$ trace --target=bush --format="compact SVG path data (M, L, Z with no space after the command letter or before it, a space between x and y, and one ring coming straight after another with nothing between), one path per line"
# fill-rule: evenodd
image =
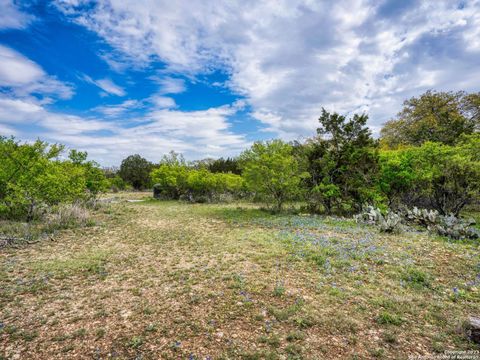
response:
M63 204L51 210L51 211L46 217L46 227L48 232L52 232L56 230L71 228L81 226L87 226L90 222L90 214L87 208L78 203L72 204Z
M404 204L409 207L416 206L434 208L442 215L452 214L458 217L461 210L468 204L477 201L480 197L480 154L478 150L480 146L480 134L464 136L457 146L452 146L428 142L419 147L412 147L399 150L382 152L380 156L381 172L380 176L379 187L388 199L390 205Z
M99 193L106 189L107 183L103 173L95 162L86 161L87 153L71 151L68 160L59 160L64 148L60 145L50 145L39 140L32 144L21 144L12 138L8 139L0 137L0 197L0 218L32 221L42 215L45 208L63 203L71 203L77 201L85 201L97 197Z
M306 159L309 176L305 182L308 192L307 198L312 212L341 213L349 213L358 212L364 203L374 203L378 201L378 193L376 187L376 179L378 168L378 157L376 145L366 124L369 117L365 114L356 114L350 119L336 113L329 113L324 108L319 119L320 126L317 130L319 136L308 141L303 147L303 155Z
M212 173L206 169L192 169L183 164L173 163L168 164L164 163L156 169L152 171L151 176L155 183L154 188L154 194L155 198L174 199L182 199L194 202L207 202L218 201L228 198L229 195L233 197L239 196L243 187L243 180L241 176L228 173Z
M293 150L292 146L280 140L275 140L267 142L257 142L248 150L244 151L240 157L240 163L247 188L252 192L274 206L275 211L280 211L285 202L289 200L294 199L301 193L300 183L303 178L308 177L308 173L301 171L299 161L293 154Z

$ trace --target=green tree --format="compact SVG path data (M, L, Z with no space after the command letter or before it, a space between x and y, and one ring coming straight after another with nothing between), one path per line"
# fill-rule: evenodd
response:
M240 162L244 179L249 190L263 197L264 199L273 204L275 210L279 211L287 200L293 199L300 193L300 181L309 174L301 171L298 160L293 154L293 150L292 146L280 140L273 140L271 141L254 143L252 147L241 154L240 158Z
M210 164L209 165L209 170L214 173L231 173L239 175L241 175L241 170L239 166L238 160L234 158L220 158L215 160Z
M0 216L8 218L20 218L31 222L42 207L54 205L64 202L71 202L87 199L98 194L103 189L104 179L102 171L92 162L86 162L86 153L73 152L70 160L59 160L64 147L56 144L50 145L39 140L31 144L17 142L13 138L7 139L0 136Z
M427 141L438 142L454 146L462 134L471 134L479 130L480 122L480 93L468 94L464 92L438 92L430 90L418 97L414 97L404 102L402 111L398 114L396 119L387 122L381 130L381 142L383 147L394 148L404 145L410 145L419 146Z
M151 178L154 184L155 189L164 197L170 199L179 199L180 197L185 191L188 173L188 169L186 165L179 162L175 163L170 163L161 163L159 167L151 171Z
M402 203L411 206L426 206L438 210L441 214L446 215L451 213L457 216L467 204L478 201L480 193L480 139L480 134L463 135L457 145L453 146L428 141L419 147L412 147L396 150L382 151L381 158L381 166L380 187L389 200Z
M410 205L419 197L420 193L415 191L415 185L418 184L418 174L415 169L415 165L414 161L415 155L413 151L404 149L402 150L382 150L379 155L380 165L380 172L378 184L381 192L386 196L388 208L399 208L401 204Z
M145 189L151 186L151 182L150 173L153 167L151 163L144 158L137 154L129 156L122 161L119 172L119 176L125 181L133 186L134 189L139 190Z
M99 164L94 161L87 161L88 153L86 152L82 152L72 149L69 154L69 158L73 164L80 167L84 169L85 185L90 197L91 198L95 199L100 193L104 192L108 189L109 183L105 176L105 174L100 167Z
M336 113L330 113L323 109L319 119L320 127L316 130L319 136L308 141L303 147L303 152L307 162L308 171L310 175L306 182L308 190L308 199L312 211L319 211L323 210L329 213L336 211L345 212L358 211L364 203L377 200L378 194L375 187L378 165L378 155L375 142L371 136L371 132L366 125L368 118L366 114L360 115L356 114L350 119Z

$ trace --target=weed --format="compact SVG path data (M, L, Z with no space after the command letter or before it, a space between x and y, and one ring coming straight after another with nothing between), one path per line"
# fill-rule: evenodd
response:
M131 348L136 349L140 348L144 343L144 338L141 336L134 336L128 341L127 346Z
M299 340L301 340L305 339L305 335L303 332L299 331L293 331L289 333L286 338L287 341L292 342Z
M404 319L399 316L395 314L390 313L386 311L382 311L377 318L377 323L382 324L399 326L400 325L404 322Z
M424 288L431 288L430 276L418 268L410 267L402 273L402 280L406 282L411 287L419 289Z

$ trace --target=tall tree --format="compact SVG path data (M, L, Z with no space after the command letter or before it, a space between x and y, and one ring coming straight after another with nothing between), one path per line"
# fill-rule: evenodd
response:
M280 140L273 140L271 141L254 143L252 147L241 154L240 161L243 176L249 189L262 197L274 206L274 210L280 211L285 202L295 197L300 192L300 183L303 177L308 176L308 173L301 172L297 158L293 156L292 146Z
M438 142L453 146L463 134L471 134L480 130L480 93L452 92L438 92L430 90L418 97L413 97L405 102L402 111L398 114L396 119L391 120L386 123L381 131L381 144L388 148L396 148L402 145L410 145L419 146L427 141Z
M131 184L135 190L140 190L145 189L151 186L151 182L150 173L153 167L151 163L144 158L137 154L129 156L122 161L119 172L120 177L125 181Z
M215 160L209 165L209 169L211 172L218 173L230 173L239 175L241 174L241 170L239 166L238 160L235 158L220 158Z
M366 114L356 114L350 119L336 113L330 113L323 109L319 119L320 127L316 130L319 136L305 143L305 150L310 176L307 180L307 186L309 190L309 201L313 211L319 211L323 210L329 213L333 211L347 212L359 210L364 202L372 201L375 196L374 185L377 172L378 157L376 149L376 144L371 135L370 131L366 125L368 118Z

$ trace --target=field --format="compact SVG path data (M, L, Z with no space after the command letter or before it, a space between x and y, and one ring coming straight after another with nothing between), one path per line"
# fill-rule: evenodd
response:
M480 314L480 261L477 243L456 242L415 232L392 235L380 234L376 229L345 219L294 214L272 215L249 203L219 204L193 204L153 201L145 194L120 195L119 200L104 206L94 214L95 223L87 227L61 231L52 237L33 244L0 248L0 359L106 359L362 359L379 358L404 359L411 355L441 354L446 350L479 349L462 334L462 322L470 315ZM125 198L145 200L140 202L127 202Z

